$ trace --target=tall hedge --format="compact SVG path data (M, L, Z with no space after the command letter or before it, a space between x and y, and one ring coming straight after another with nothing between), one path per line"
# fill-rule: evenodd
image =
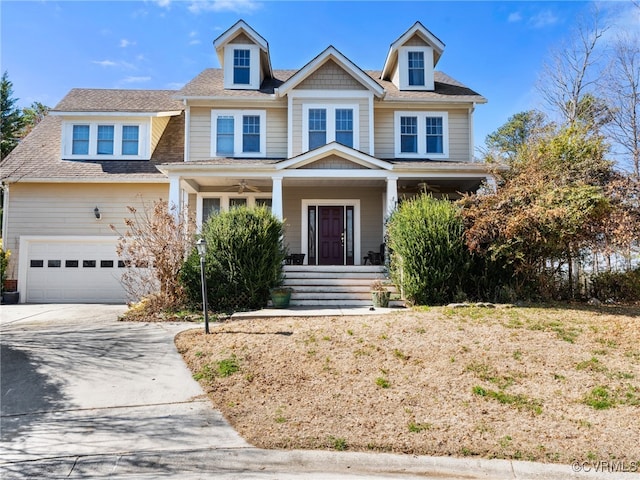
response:
M415 304L440 304L450 302L463 295L465 278L470 267L471 258L464 243L464 228L458 208L446 200L438 200L429 195L421 195L400 205L388 220L388 246L391 251L390 273L394 282L402 287L406 299Z
M243 207L211 216L202 228L202 236L207 243L206 268L209 307L215 311L231 311L265 307L269 298L269 289L282 282L282 264L286 254L283 244L283 223L264 207L252 209ZM198 252L194 250L188 258L182 271L181 277L191 303L201 303L200 266Z

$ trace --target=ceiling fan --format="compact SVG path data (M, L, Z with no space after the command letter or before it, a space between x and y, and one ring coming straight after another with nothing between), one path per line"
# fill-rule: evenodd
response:
M253 191L251 192L259 193L261 192L259 188L248 184L246 180L242 179L239 183L233 184L231 189L236 189L237 187L237 193L242 194L246 190Z
M426 181L422 181L417 184L417 186L420 191L425 193L429 191L431 192L438 193L440 192L440 188L436 186L428 184Z

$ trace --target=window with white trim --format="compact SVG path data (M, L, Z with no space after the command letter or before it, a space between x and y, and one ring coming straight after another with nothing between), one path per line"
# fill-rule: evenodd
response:
M215 157L266 157L266 111L262 110L212 110L211 117L212 132L211 139L211 155Z
M224 89L233 89L258 90L261 84L260 53L260 46L251 44L228 44L224 50Z
M270 192L262 193L254 193L252 192L240 194L226 192L224 193L211 193L198 195L196 206L196 217L198 220L198 226L201 226L208 218L221 212L244 206L251 207L257 207L262 206L271 209L272 200Z
M448 158L449 153L448 122L448 112L414 112L400 111L395 113L394 119L395 139L395 155L399 158L426 158L439 159Z
M408 84L411 86L424 86L425 84L424 51L408 51Z
M359 148L358 122L359 114L358 105L345 105L341 104L329 105L303 104L302 150L306 151L314 149L334 141L355 149Z
M63 123L62 157L66 159L119 159L138 160L149 159L149 127L148 123L119 122L113 121L111 122L67 122Z

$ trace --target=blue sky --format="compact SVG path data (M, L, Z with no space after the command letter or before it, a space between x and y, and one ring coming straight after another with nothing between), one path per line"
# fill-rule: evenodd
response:
M1 26L1 70L7 70L21 107L37 101L53 107L73 87L96 88L178 89L205 68L220 67L212 46L214 39L241 17L269 42L273 67L277 69L299 69L328 46L334 46L363 69L381 70L390 44L418 20L445 43L446 48L437 68L484 95L490 103L478 107L475 116L475 144L479 145L514 113L543 106L535 86L550 50L566 42L579 17L588 14L594 3L577 1L496 1L490 2L364 1L150 0L128 1L24 1L2 0L0 4ZM639 28L638 18L629 2L605 2L599 4L606 17L620 29Z

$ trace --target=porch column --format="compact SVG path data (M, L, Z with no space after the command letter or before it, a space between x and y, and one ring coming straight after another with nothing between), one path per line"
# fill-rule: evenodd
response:
M168 201L170 212L171 210L178 219L182 209L180 182L180 177L176 176L170 176L169 179L170 182L169 187L169 199Z
M282 177L277 177L273 176L272 179L272 212L277 219L283 220L283 210L282 187Z
M497 189L497 184L495 178L491 175L487 175L485 178L485 182L491 193L496 193Z
M388 216L395 210L397 203L398 198L397 193L397 183L398 177L386 177L386 184L387 188L386 193L386 210L385 215Z

